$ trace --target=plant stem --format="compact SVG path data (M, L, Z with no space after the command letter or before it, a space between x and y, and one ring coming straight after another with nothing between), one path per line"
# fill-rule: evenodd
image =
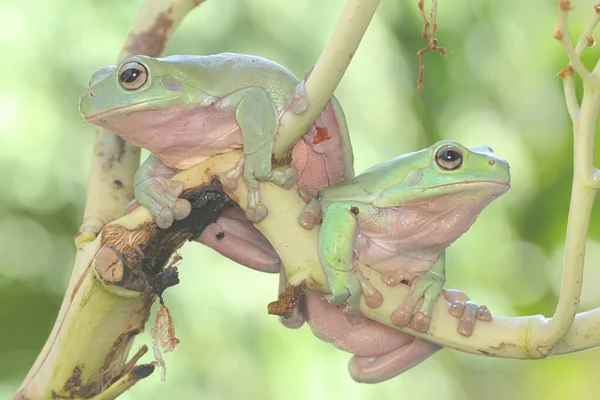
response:
M295 114L289 110L282 116L278 133L273 150L276 159L281 159L308 130L317 118L332 96L356 51L366 31L380 2L379 0L348 0L336 25L322 53L310 75L305 83L306 95L309 106L302 114Z
M564 77L569 79L565 84L565 95L568 109L573 121L574 145L574 171L567 229L562 282L559 300L554 316L546 325L531 331L531 342L537 346L537 351L550 355L570 329L576 314L580 301L587 237L590 217L597 190L590 185L595 171L593 164L594 143L598 114L600 110L600 80L597 72L590 73L581 62L580 55L585 48L583 44L591 35L598 20L598 15L592 19L575 49L572 45L568 34L567 17L572 6L569 1L559 0L559 23L554 35L563 45L575 72L580 75L583 81L584 92L580 110L576 110L576 99L574 93L574 78L570 72Z

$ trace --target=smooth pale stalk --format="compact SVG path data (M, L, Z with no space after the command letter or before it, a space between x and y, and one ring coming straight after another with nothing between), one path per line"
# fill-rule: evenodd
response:
M380 0L348 0L336 25L311 74L305 83L306 95L309 105L307 109L301 114L297 115L290 111L286 112L282 117L273 150L276 159L281 159L308 130L332 96L356 51L368 27L379 4Z

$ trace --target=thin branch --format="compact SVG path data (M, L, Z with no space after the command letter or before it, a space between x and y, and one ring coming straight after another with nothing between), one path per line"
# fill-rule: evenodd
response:
M306 98L308 102L308 107L302 114L295 114L291 112L287 112L282 116L278 133L273 150L276 159L281 159L307 131L317 118L332 96L335 90L353 57L367 29L380 2L379 0L348 0L337 23L314 68L305 83Z
M579 105L577 100L574 70L571 64L569 62L558 74L563 80L566 103L569 114L574 123L579 114ZM600 5L596 4L594 7L595 12L580 37L575 47L575 53L579 58L586 48L592 47L595 45L595 41L593 37L593 33L600 20ZM561 40L561 35L567 30L567 26L561 26L559 22L555 31L554 38Z
M591 73L583 64L578 53L573 46L568 29L568 14L574 7L570 0L558 0L559 6L559 20L553 36L556 39L561 43L569 59L570 64L585 83L598 80L598 78Z

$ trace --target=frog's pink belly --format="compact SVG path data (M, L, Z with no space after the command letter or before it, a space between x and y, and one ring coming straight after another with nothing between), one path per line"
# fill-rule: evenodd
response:
M356 249L358 259L364 264L372 268L381 273L399 270L410 273L420 273L430 270L438 254L430 249L408 248L404 246L390 249L386 243L385 247L370 239L363 236L358 238Z
M104 126L131 142L152 152L167 166L178 169L187 169L204 161L212 156L230 151L234 149L242 148L242 138L241 131L235 119L234 113L222 111L213 106L205 107L194 107L184 106L161 110L151 110L136 112L113 119L108 118L104 122Z

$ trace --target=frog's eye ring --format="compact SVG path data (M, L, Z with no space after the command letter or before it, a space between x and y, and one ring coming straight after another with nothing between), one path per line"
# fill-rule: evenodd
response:
M463 155L460 149L451 145L447 145L442 147L437 151L436 156L436 161L440 168L447 170L455 170L459 168L462 164L463 160Z
M120 68L118 79L119 83L124 89L129 90L136 90L142 87L148 80L148 73L146 67L142 64L136 61L132 61L125 64Z

